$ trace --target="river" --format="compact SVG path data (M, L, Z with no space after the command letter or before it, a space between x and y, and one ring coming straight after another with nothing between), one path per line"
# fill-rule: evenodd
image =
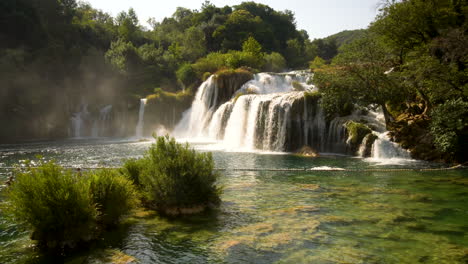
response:
M141 263L468 263L468 170L408 171L383 171L387 168L442 168L444 165L410 160L376 160L337 155L327 155L317 158L304 158L285 153L229 152L218 150L212 145L199 143L194 146L201 151L212 150L216 166L223 169L220 184L224 186L220 209L200 215L176 220L164 218L150 212L138 211L117 230L106 235L103 240L95 243L88 249L71 256L65 256L63 261L71 263L100 263L96 253L103 249L112 249L134 258ZM0 167L8 167L39 155L46 160L54 159L63 166L86 167L119 166L125 158L140 157L152 142L101 140L75 140L32 143L0 146ZM34 250L28 237L28 233L13 222L5 218L0 212L0 263L50 263L50 259ZM241 168L271 169L300 168L304 171L234 171ZM6 180L10 170L0 169L0 182Z

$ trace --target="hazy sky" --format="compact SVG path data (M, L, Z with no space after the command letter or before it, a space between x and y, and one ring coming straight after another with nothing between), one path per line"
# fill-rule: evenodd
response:
M255 2L262 3L281 11L288 9L294 12L297 23L298 29L304 29L308 32L311 39L325 37L344 30L364 28L368 26L374 19L377 12L379 0L256 0ZM135 10L141 23L145 25L148 18L153 17L159 22L165 17L170 17L179 6L191 9L200 9L204 0L84 0L90 3L93 7L109 13L115 17L121 10L127 10L132 6ZM231 6L244 2L241 0L211 0L211 3L219 7L227 5Z

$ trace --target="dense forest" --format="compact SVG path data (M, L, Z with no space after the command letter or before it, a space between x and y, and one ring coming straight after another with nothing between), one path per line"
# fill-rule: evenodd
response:
M105 105L112 104L117 111L126 111L138 108L138 99L156 92L156 96L173 95L184 90L177 98L190 97L203 77L222 68L236 68L243 66L260 71L281 71L288 68L305 68L308 62L316 56L330 58L337 52L335 43L327 41L311 42L306 32L296 29L294 14L290 11L277 11L265 5L249 2L234 6L217 7L207 1L197 11L180 7L169 17L160 22L150 21L152 28L148 30L142 26L133 9L119 13L116 18L85 3L72 0L6 0L0 2L0 86L0 122L9 126L2 126L0 141L7 142L24 139L53 138L68 136L70 114L77 111L84 100L90 105L90 113Z
M323 39L310 40L306 31L297 29L293 11L277 11L268 6L253 2L246 2L233 6L216 7L207 0L197 11L178 7L172 16L159 21L150 20L151 29L143 27L133 9L119 13L116 18L85 3L72 0L2 0L0 4L0 129L0 142L11 142L28 139L63 138L69 135L70 116L86 101L92 113L111 103L116 112L138 111L138 98L146 97L163 101L173 100L187 108L197 86L211 74L223 69L243 69L252 72L311 68L315 75L314 82L320 88L321 102L329 117L349 114L353 108L370 105L382 107L394 140L413 151L415 157L431 160L466 160L468 145L468 72L467 3L462 0L415 0L389 1L383 4L374 22L365 30L346 31Z

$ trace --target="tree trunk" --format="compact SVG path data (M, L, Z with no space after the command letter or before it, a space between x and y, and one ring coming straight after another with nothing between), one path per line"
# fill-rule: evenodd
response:
M384 102L383 104L381 104L382 109L384 116L386 126L387 128L388 124L394 121L394 117L391 115L386 106Z

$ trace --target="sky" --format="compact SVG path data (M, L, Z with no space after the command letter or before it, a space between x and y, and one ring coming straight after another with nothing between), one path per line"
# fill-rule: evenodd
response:
M311 39L326 37L344 30L348 30L366 28L374 19L377 13L379 0L255 0L255 2L265 4L278 11L291 10L295 15L298 29L305 29L308 33ZM111 14L114 18L121 11L126 11L132 6L137 14L141 24L147 26L146 21L150 18L154 18L158 21L162 21L163 17L170 17L175 11L178 6L190 9L200 9L204 0L84 0L96 8ZM239 4L246 0L211 0L210 2L219 7L227 5L231 6Z

